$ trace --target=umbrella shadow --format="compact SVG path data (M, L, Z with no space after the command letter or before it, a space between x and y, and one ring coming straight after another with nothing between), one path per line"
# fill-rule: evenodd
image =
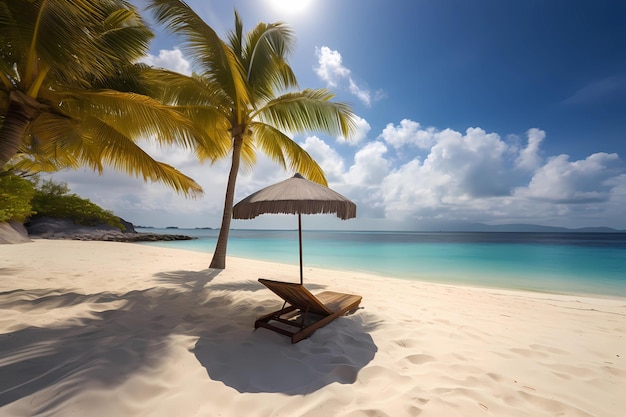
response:
M361 311L349 317L341 317L314 333L310 338L293 345L288 338L265 329L259 329L255 331L233 332L226 338L205 337L199 339L192 351L205 369L212 380L220 381L241 393L282 393L288 395L304 395L318 390L332 383L349 384L356 382L358 374L375 356L377 347L369 333L377 327L376 318Z

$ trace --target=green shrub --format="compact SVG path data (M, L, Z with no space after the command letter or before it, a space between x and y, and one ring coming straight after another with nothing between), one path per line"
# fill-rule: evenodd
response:
M69 194L69 189L65 183L58 183L48 180L38 185L36 192L32 201L32 207L38 217L66 218L70 219L76 224L90 226L94 226L98 224L108 224L121 230L125 229L119 218L110 211L103 209L88 199L84 199L75 194Z
M33 183L12 173L5 172L0 174L0 222L5 222L13 220L21 223L33 214L31 204L31 200L35 194L35 187Z

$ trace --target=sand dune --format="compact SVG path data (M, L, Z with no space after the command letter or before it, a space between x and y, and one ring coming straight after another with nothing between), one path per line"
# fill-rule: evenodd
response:
M621 417L626 409L626 299L604 299L448 286L389 279L357 273L305 269L305 282L312 291L326 289L362 294L362 309L317 331L311 338L292 346L287 338L264 329L253 331L254 318L281 305L275 296L255 280L260 277L297 281L298 267L231 258L225 271L209 270L207 254L121 243L36 240L32 243L0 246L0 416L405 416L584 416Z

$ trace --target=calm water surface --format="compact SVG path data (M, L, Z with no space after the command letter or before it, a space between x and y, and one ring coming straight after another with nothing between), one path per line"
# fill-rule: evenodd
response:
M626 297L626 233L558 233L386 232L303 231L304 265L336 269L371 272L389 277L433 282L570 294L579 293ZM270 230L232 230L230 234L228 254L233 256L293 264L298 264L298 239L297 230L284 231ZM144 232L185 234L199 238L191 241L153 242L143 244L213 253L219 231L207 229L137 229Z

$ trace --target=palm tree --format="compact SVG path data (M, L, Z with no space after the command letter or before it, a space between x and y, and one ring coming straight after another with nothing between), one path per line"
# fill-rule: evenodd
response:
M231 165L227 185L221 226L210 268L225 269L225 259L237 177L241 159L251 166L255 161L255 150L260 149L284 168L289 167L314 181L327 185L323 171L307 152L284 132L297 133L315 131L348 137L355 128L355 117L348 105L330 101L334 95L326 89L289 91L297 87L297 80L286 59L295 43L291 30L283 23L266 24L260 23L244 36L242 21L235 11L235 28L224 41L182 0L150 0L148 8L152 10L157 21L165 26L167 31L184 36L183 50L192 58L197 74L189 78L170 82L171 91L170 100L188 109L190 117L203 125L214 141L227 144L223 156L231 155Z
M196 182L169 165L153 160L136 142L137 138L148 137L164 143L196 147L190 121L179 112L150 97L150 68L133 63L146 53L152 34L134 7L124 0L0 0L0 171L11 160L21 167L51 170L86 165L102 173L104 164L145 179L161 181L187 195L201 194L203 190Z

